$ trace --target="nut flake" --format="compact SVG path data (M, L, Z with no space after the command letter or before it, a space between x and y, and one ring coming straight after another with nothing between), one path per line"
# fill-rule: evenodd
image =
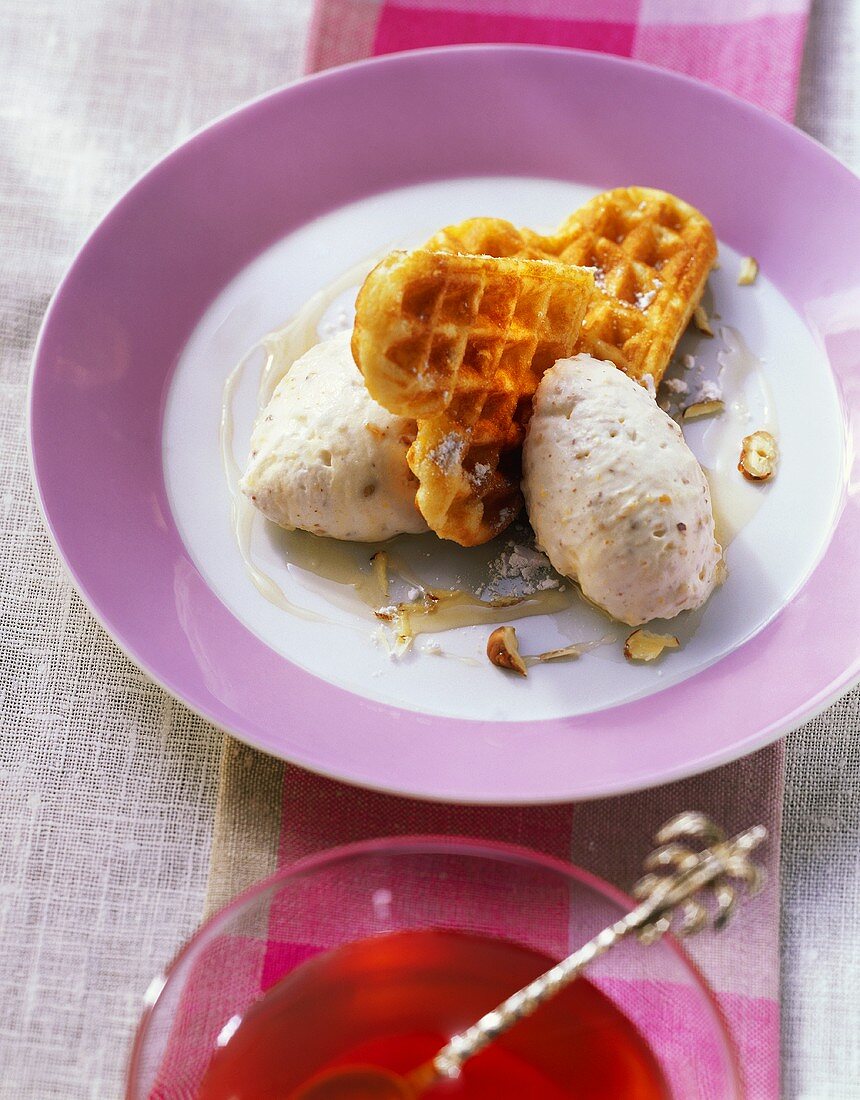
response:
M710 400L699 401L686 407L683 411L683 420L694 420L709 416L721 414L725 408L724 402L719 399L708 399Z
M487 655L490 661L498 667L515 672L523 676L527 676L527 668L520 654L515 628L506 625L496 628L490 635L487 642Z
M771 479L775 473L778 459L778 449L776 441L771 433L763 430L759 430L745 437L742 442L742 448L738 468L747 480L762 482Z
M708 315L704 307L700 304L695 309L693 315L693 319L696 326L702 333L710 337L714 337L714 332L710 325Z
M648 662L657 658L667 648L679 648L680 644L678 638L672 635L659 634L639 628L627 637L624 647L624 655L628 660Z
M745 257L742 259L737 280L737 284L741 286L752 285L755 281L760 267L754 257Z
M411 647L415 636L406 606L402 604L398 604L378 609L374 614L379 620L391 624L394 632L395 642L390 654L394 657L399 657L405 654Z
M566 658L578 658L584 654L603 645L610 644L616 640L615 635L609 634L599 639L572 644L565 647L544 652L533 656L526 655L525 660L527 664L549 662Z
M372 565L374 577L381 593L384 598L389 598L389 587L388 555L386 551L380 550L373 555L370 560Z

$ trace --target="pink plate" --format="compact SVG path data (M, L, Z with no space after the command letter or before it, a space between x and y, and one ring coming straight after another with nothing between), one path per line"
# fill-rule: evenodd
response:
M860 653L860 511L852 429L860 406L860 182L825 150L790 126L707 86L633 62L577 51L508 46L451 48L396 55L335 70L269 94L211 125L159 162L119 201L86 243L53 299L39 339L31 383L30 436L35 479L48 526L84 599L130 657L194 710L248 743L316 771L355 783L427 798L502 803L570 800L632 790L695 773L753 751L815 714L857 681ZM177 523L166 489L163 450L164 409L177 363L212 302L257 256L312 222L378 194L467 178L526 177L596 188L636 182L673 190L708 213L726 247L754 257L821 362L835 412L825 424L810 381L807 429L787 438L782 497L791 504L790 454L813 477L816 430L839 459L821 482L833 501L826 523L815 522L815 550L770 615L719 656L678 681L651 682L646 695L586 712L564 702L565 674L554 672L553 714L542 712L540 679L529 677L535 715L487 709L484 717L432 713L323 678L278 653L240 620L206 580ZM800 495L781 536L788 551L806 521ZM777 573L773 555L755 563L763 587Z

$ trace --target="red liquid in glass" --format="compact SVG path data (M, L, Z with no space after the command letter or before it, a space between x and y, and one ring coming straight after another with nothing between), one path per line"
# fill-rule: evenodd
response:
M551 966L555 960L512 943L447 931L418 931L384 935L350 944L312 958L287 975L250 1008L228 1043L214 1054L200 1089L199 1100L277 1100L327 1068L357 1064L379 1066L403 1075L432 1058L449 1038ZM466 1064L459 1079L438 1084L424 1094L429 1098L548 1100L575 1097L590 1100L665 1100L669 1093L653 1055L626 1017L590 982L581 978Z

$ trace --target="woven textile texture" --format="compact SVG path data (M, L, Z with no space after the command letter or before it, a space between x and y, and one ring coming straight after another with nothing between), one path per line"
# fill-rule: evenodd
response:
M310 9L308 4L93 2L68 3L9 0L0 7L0 607L0 693L3 728L0 768L0 1095L27 1100L112 1100L121 1095L124 1066L145 987L202 917L220 756L220 735L159 689L121 654L76 596L42 527L31 487L25 444L25 401L28 369L41 315L73 255L112 202L160 155L214 116L301 73Z
M29 480L24 420L27 373L41 314L75 251L116 197L163 152L215 115L302 72L312 7L306 0L156 3L121 0L6 0L0 8L0 480L0 869L0 1094L35 1100L117 1097L142 991L202 916L219 775L221 736L163 693L125 659L75 595L41 525ZM860 695L855 692L788 738L782 865L784 1095L817 1099L853 1096L860 1069L858 1012L860 791ZM797 122L860 169L860 6L853 0L822 0L813 7L798 101Z

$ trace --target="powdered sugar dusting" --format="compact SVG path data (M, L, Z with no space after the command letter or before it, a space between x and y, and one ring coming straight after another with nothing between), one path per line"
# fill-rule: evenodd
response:
M656 296L658 291L663 285L660 280L655 280L651 288L645 292L640 291L636 294L634 302L636 308L643 312L647 310L653 302Z
M605 290L606 286L606 274L604 269L599 266L591 265L593 266L586 266L584 269L591 272L596 286L602 290Z
M489 566L490 578L479 593L483 600L501 596L529 596L541 591L562 588L562 580L552 567L547 557L533 546L513 540L509 540L498 557Z
M702 383L697 398L697 402L702 402L723 399L723 391L721 385L714 381L706 378Z
M452 431L444 437L428 454L429 459L443 471L449 471L461 461L465 447L465 440Z
M476 489L482 489L491 473L491 467L485 463L476 463L470 474L471 480Z

